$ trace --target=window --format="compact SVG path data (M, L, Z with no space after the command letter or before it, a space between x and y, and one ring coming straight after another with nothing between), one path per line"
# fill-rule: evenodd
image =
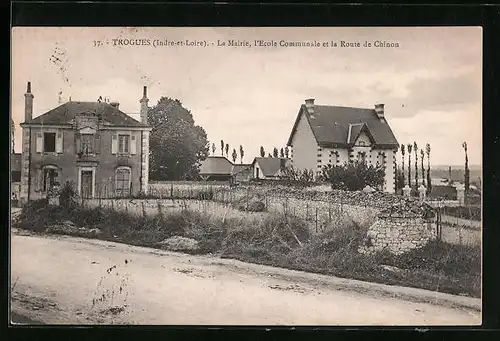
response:
M55 152L56 150L56 133L44 133L43 137L44 142L43 147L44 145L44 152Z
M121 167L116 170L116 194L119 195L126 195L130 194L130 186L131 172L129 168L125 167Z
M43 171L42 186L42 190L45 192L49 190L55 185L59 185L58 182L59 181L58 176L58 170L54 168L44 168Z
M360 152L359 151L358 156L357 158L358 162L364 162L362 163L366 162L366 153L362 152Z
M92 154L94 151L94 147L93 149L94 143L94 135L92 134L81 134L81 148L82 153L87 154Z
M118 152L121 153L125 154L129 153L129 135L118 135Z

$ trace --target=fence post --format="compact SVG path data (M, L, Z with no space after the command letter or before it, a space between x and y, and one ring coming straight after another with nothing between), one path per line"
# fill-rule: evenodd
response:
M111 206L112 210L115 210L114 205L114 199L111 199Z
M145 208L144 201L141 201L142 207L143 218L146 218L146 212Z
M170 191L170 197L173 198L173 184L171 184Z
M157 200L158 212L158 214L161 218L163 215L161 203L161 200Z
M316 206L315 211L315 222L316 234L318 231L318 209Z
M128 203L129 202L125 201L125 212L128 212Z
M309 220L309 205L310 204L306 203L306 220Z
M331 223L332 217L331 207L331 203L329 201L328 203L328 211L329 223Z

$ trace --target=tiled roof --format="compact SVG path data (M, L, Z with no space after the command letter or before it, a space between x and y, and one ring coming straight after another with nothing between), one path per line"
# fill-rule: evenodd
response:
M232 167L231 174L234 175L235 175L250 168L251 168L252 165L250 164L234 164Z
M83 113L93 113L101 116L104 122L107 122L113 125L122 126L144 127L145 125L124 113L117 108L108 103L102 102L85 102L71 101L63 104L35 118L30 122L25 123L44 124L64 124L69 123L76 117L74 116Z
M22 154L20 153L11 153L11 171L21 171L21 160Z
M201 163L199 171L200 175L231 175L233 165L226 157L220 156L209 156Z
M314 111L312 114L307 111L305 105L302 105L298 114L287 144L291 145L293 136L303 113L306 117L318 144L322 146L347 146L349 130L350 125L361 123L365 124L374 140L376 145L380 147L393 148L397 148L399 145L386 119L380 120L374 109L368 109L321 105L314 105Z
M276 176L281 169L289 164L290 160L286 158L264 157L256 157L253 162L253 164L258 163L261 169L264 176Z

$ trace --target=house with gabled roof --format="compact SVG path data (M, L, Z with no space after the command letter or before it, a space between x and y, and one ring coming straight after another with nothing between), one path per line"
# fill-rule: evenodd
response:
M367 108L357 108L315 104L314 99L306 99L305 103L301 105L287 143L291 150L291 160L295 169L313 171L319 174L324 165L341 165L347 162L359 161L374 165L382 165L385 170L385 183L382 190L391 193L395 193L396 155L399 145L386 118L384 111L384 104L376 104L373 109Z
M209 156L204 160L202 161L199 170L199 175L202 180L207 181L221 181L242 182L249 181L252 176L251 164L233 164L230 160L223 156Z
M109 197L143 193L148 192L149 152L149 134L151 130L147 123L148 108L147 87L143 88L143 96L140 100L140 121L134 119L119 109L119 103L102 101L89 102L69 101L34 118L33 113L34 96L31 91L31 83L28 82L25 97L25 118L22 124L21 202L43 198L53 186L61 186L68 181L73 183L77 192L83 197Z
M284 169L291 166L291 160L286 158L266 157L256 157L252 163L253 173L254 171L253 178L258 179L266 179L275 180L280 178Z

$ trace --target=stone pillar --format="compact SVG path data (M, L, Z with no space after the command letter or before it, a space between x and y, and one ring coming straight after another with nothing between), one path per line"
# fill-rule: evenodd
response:
M456 189L457 191L457 199L460 205L464 205L465 201L465 186L463 185L458 185Z
M406 197L410 197L411 195L411 189L407 184L403 189L403 195Z
M427 190L425 186L424 187L422 183L418 189L419 193L419 197L422 201L426 199L426 190Z

